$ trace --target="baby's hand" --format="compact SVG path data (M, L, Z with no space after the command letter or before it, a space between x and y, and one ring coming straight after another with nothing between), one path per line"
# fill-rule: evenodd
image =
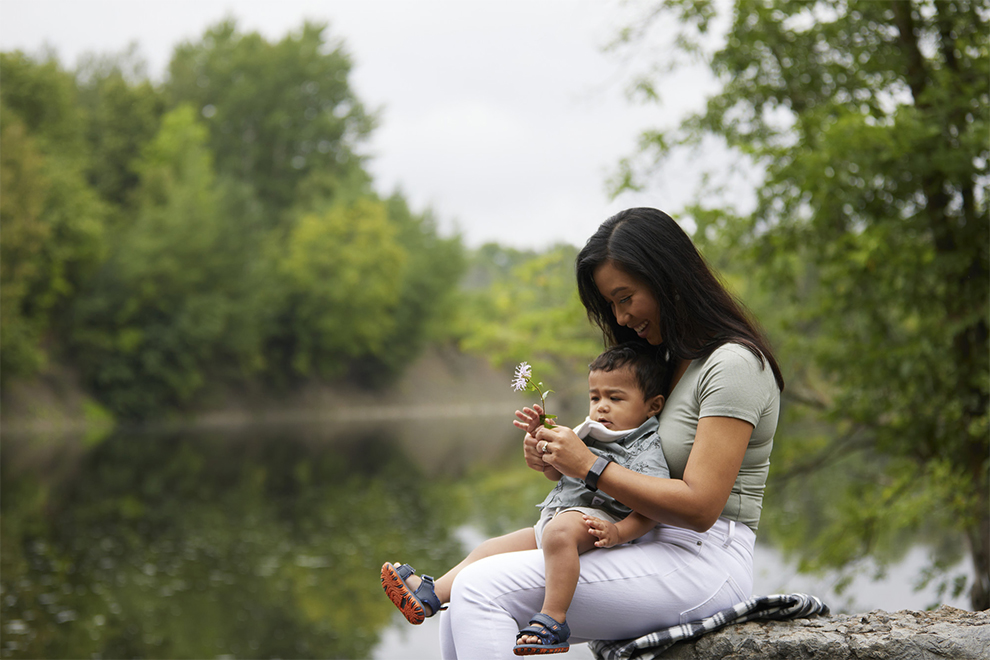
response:
M533 435L542 425L540 417L545 413L540 405L534 404L533 408L525 408L521 411L517 410L515 414L518 420L513 420L513 424L527 433Z
M592 516L584 515L584 520L588 528L589 533L600 539L595 542L595 547L604 548L609 548L619 543L620 539L616 525Z

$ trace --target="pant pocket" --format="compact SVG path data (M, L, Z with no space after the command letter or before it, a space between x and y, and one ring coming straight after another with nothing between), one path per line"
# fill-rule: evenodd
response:
M680 613L680 623L683 624L695 621L711 616L717 612L735 605L745 599L732 577L727 577L718 589L707 599L698 605Z

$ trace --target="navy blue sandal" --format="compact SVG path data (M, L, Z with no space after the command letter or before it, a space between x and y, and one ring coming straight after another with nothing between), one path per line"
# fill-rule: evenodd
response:
M382 585L387 595L410 623L417 625L422 623L427 616L432 616L444 609L434 591L434 581L431 576L423 575L421 583L414 592L405 581L416 571L406 563L397 567L391 563L387 563L382 566L381 575ZM424 606L429 607L431 613L427 615Z
M513 650L515 655L538 655L564 653L570 649L567 641L570 636L570 630L566 621L562 623L543 613L537 613L530 620L531 625L521 630L517 636L517 643ZM537 636L541 641L536 644L520 644L519 639L524 636Z

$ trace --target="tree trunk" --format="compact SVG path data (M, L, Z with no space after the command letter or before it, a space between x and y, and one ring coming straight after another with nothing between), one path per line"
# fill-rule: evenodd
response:
M979 522L967 531L975 575L975 579L970 591L970 601L972 610L990 610L990 516L985 509L981 514Z

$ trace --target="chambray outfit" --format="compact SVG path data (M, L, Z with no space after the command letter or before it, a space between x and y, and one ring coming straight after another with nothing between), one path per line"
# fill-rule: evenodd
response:
M581 556L580 576L566 620L572 630L571 643L635 638L668 626L700 620L746 600L751 595L754 545L772 444L779 412L779 390L771 369L745 347L732 343L723 345L706 358L693 360L665 403L657 431L672 479L682 479L700 418L729 417L742 420L754 426L742 465L721 517L708 531L700 532L663 524L631 543L607 549L593 549ZM480 560L466 567L454 580L449 608L440 614L441 649L443 660L512 659L516 634L542 606L545 589L545 564L541 549L497 555Z
M637 428L632 430L614 431L589 418L573 429L595 455L609 458L621 465L637 472L665 478L670 474L656 431L659 425L656 417L651 417ZM577 510L613 523L618 522L628 516L631 510L604 492L588 490L583 480L562 475L556 486L539 506L542 510L540 520L535 527L538 547L541 547L543 530L548 522L558 514L571 510Z

